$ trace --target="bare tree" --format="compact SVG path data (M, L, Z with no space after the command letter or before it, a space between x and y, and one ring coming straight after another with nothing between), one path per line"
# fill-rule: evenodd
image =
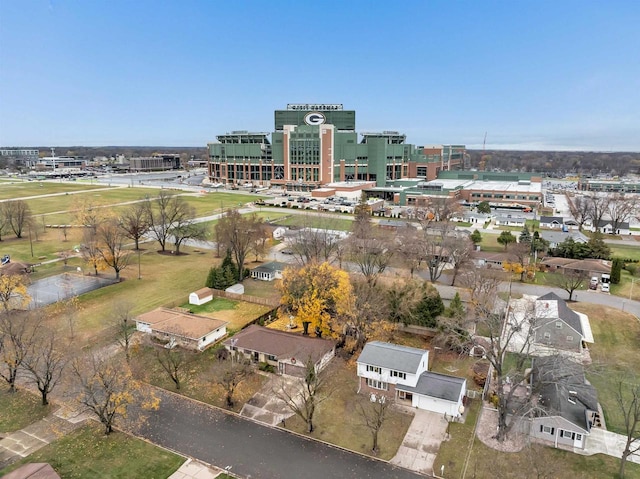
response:
M98 252L103 262L114 270L116 280L120 281L120 272L128 266L131 256L130 251L125 248L125 242L127 238L125 232L120 226L119 222L114 217L101 223L97 230Z
M206 231L204 226L195 222L194 219L196 214L194 208L190 208L188 215L176 219L176 221L171 231L171 233L176 250L176 254L179 254L181 245L188 240L205 240L207 236Z
M582 231L585 223L591 219L592 215L591 206L591 202L588 197L581 195L577 195L569 202L571 206L572 213L575 219L579 226L579 231Z
M187 372L188 358L187 353L177 346L175 347L156 347L155 352L156 358L163 369L168 375L174 384L177 390L180 390L182 383L184 380Z
M26 228L30 225L31 219L31 210L25 200L12 200L3 203L2 205L3 215L17 238L21 238L24 230Z
M100 253L99 240L98 242L97 231L90 227L84 229L83 236L83 241L81 247L81 253L84 260L90 267L92 267L96 276L98 275L98 271L104 269L104 262Z
M260 257L265 256L268 252L268 248L270 236L266 224L262 223L257 226L256 237L254 243L252 244L251 251L255 256L255 260L258 261Z
M218 378L218 382L223 388L225 392L225 401L226 405L229 409L233 408L235 404L234 399L234 395L237 388L243 381L253 373L253 366L250 361L244 357L241 353L232 353L228 359L224 360L220 360L215 372Z
M5 206L4 204L0 204L0 241L2 241L2 237L5 233L9 227L9 221L5 211Z
M373 286L376 284L379 277L389 265L394 253L394 243L393 236L377 227L371 222L370 213L364 213L356 214L356 219L353 226L353 234L348 240L348 257L356 266L359 271L366 279L369 284Z
M130 350L136 329L134 320L131 313L133 305L129 303L118 303L115 307L113 313L113 322L112 327L116 342L117 342L124 351L127 364L130 364Z
M365 426L370 432L372 436L372 452L375 454L379 453L378 440L379 433L383 425L386 420L389 407L393 402L391 398L385 395L377 394L368 398L357 403L359 414L363 421Z
M452 223L447 222L435 224L431 223L423 230L424 235L423 242L425 250L425 258L431 283L437 281L440 277L446 265L450 263L450 256L452 249L458 237L455 231L455 227Z
M519 243L513 243L507 246L507 250L510 256L515 260L519 270L520 277L520 281L524 280L526 275L527 269L526 269L530 259L531 253L531 242L521 242Z
M312 359L308 358L305 363L304 377L299 379L299 387L292 391L286 388L283 382L274 393L286 404L289 409L303 420L307 426L307 432L312 433L314 429L314 418L317 407L330 396L331 392L327 387L325 374L318 372Z
M469 305L476 324L476 331L483 331L484 337L477 334L471 334L471 345L484 347L486 357L493 369L495 378L492 384L492 389L495 395L498 414L498 428L496 438L500 442L504 441L515 423L515 419L528 411L526 403L520 403L519 410L514 412L514 400L521 386L528 380L530 360L529 352L534 337L533 330L535 326L535 311L532 304L524 301L517 304L510 302L505 312L497 298L498 288L501 282L500 277L489 270L478 270L483 272L474 278L474 284ZM466 334L460 334L460 340L467 341Z
M218 222L215 227L218 241L224 248L231 251L238 269L238 281L242 281L244 274L244 267L247 255L252 249L255 242L259 240L261 232L262 219L255 214L247 215L241 215L237 209L231 209Z
M604 217L608 212L609 208L609 204L611 200L609 195L600 195L597 193L592 193L587 196L590 206L590 217L592 221L594 227L596 231L598 231L598 227Z
M623 222L627 222L633 215L635 213L638 201L636 196L625 195L617 193L611 197L608 206L608 214L611 219L613 232L616 233Z
M589 278L587 271L567 270L560 273L553 273L550 278L552 284L566 291L569 296L569 301L572 301L574 292L584 286Z
M77 196L74 201L75 217L76 221L81 225L92 230L93 235L97 232L98 227L104 218L104 209L93 201L84 197Z
M182 223L187 220L193 219L194 215L194 209L189 206L183 198L162 190L155 199L147 199L145 205L146 213L149 223L149 232L159 242L162 252L166 251L166 246L177 224Z
M625 446L621 458L619 473L619 478L624 478L627 459L633 454L637 454L640 450L640 387L639 383L631 384L619 379L617 383L615 394L616 403L619 411L622 415L624 423Z
M61 377L66 362L65 355L56 335L54 331L41 330L37 340L32 346L23 364L30 376L30 380L36 387L41 394L42 406L49 405L48 396L57 385Z
M419 268L424 260L424 246L422 242L422 235L413 225L407 224L407 226L397 230L396 239L396 253L402 261L405 266L409 268L410 275L413 276L414 272Z
M452 278L451 285L453 286L461 270L468 266L472 267L472 254L474 250L473 242L466 236L460 236L452 240L449 247L449 261L452 266Z
M331 228L332 224L331 220L321 219L322 225L318 228L311 227L312 221L306 214L302 227L287 237L286 241L296 260L302 265L312 262L322 263L327 262L331 264L338 258L339 246L342 240L338 234Z
M0 314L0 349L2 353L0 357L0 377L8 383L10 392L16 392L16 381L28 355L35 343L35 333L37 329L36 318L27 313L20 313L8 311Z
M87 358L77 359L72 363L72 368L79 392L77 399L79 405L96 416L103 426L106 435L111 433L115 424L120 420L126 418L129 408L135 405L141 405L143 409L158 407L156 398L144 399L140 387L133 379L131 373L126 365L113 360L113 358L100 358L92 355Z
M125 210L120 217L120 223L127 237L135 242L135 249L139 250L140 239L149 231L150 225L148 214L148 209L144 203L135 203Z

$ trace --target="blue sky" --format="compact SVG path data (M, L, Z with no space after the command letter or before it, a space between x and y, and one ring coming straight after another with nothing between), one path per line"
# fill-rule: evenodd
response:
M460 143L479 148L487 131L487 148L613 150L640 151L640 2L634 0L424 1L187 1L0 0L0 146L108 145L201 146L230 130L273 131L273 111L292 103L342 103L346 109L355 109L357 131L399 130L414 144Z

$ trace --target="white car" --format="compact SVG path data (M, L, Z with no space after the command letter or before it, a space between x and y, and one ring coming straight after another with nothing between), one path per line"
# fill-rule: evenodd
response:
M610 287L609 283L602 283L601 287L601 291L604 293L609 293L610 291Z

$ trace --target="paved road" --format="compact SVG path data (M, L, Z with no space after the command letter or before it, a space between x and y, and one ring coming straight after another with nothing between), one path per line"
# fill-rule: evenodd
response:
M319 479L342 478L383 478L414 479L425 477L404 469L335 448L276 429L264 426L240 417L181 398L166 392L158 391L161 401L159 410L151 413L147 420L135 433L153 442L210 464L223 468L231 466L230 471L244 478L279 479L292 478Z

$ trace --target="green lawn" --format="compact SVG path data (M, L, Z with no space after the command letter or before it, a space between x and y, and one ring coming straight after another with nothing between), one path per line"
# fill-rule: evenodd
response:
M19 389L16 393L9 393L7 385L3 382L0 386L0 434L13 432L21 429L45 417L52 411L51 406L42 407L40 397Z
M92 189L106 189L109 187L102 185L74 184L66 183L59 183L35 181L17 182L9 184L4 184L0 192L0 200L7 199L18 199L27 197L38 196L49 194L56 194L81 191Z
M296 416L286 420L286 427L300 433L358 452L371 455L371 433L363 424L363 419L357 411L357 401L367 400L365 396L357 394L358 381L354 365L349 367L342 359L336 357L327 368L329 380L327 385L328 389L334 391L329 398L318 406L314 421L315 429L310 435L306 433L306 426L300 418ZM396 453L404 438L412 419L410 415L391 409L379 433L380 459L390 460Z
M623 433L623 417L616 405L614 390L619 379L636 384L640 382L640 375L637 370L640 362L640 350L637 345L640 337L640 323L633 315L599 305L576 303L571 305L572 309L585 313L589 316L591 327L594 335L595 343L589 346L593 363L588 370L587 376L598 392L598 398L604 411L607 428L619 433Z
M144 478L149 479L165 479L178 469L185 460L185 458L120 432L115 432L108 436L104 436L100 427L96 424L91 424L73 432L53 442L14 465L0 472L0 476L25 463L40 462L49 463L63 479L79 478L114 479Z
M483 478L498 477L504 479L527 479L552 478L568 476L573 478L588 479L614 478L619 465L619 459L605 455L584 456L546 446L535 444L526 447L518 453L502 453L486 446L474 436L474 428L481 405L480 400L473 400L468 409L465 423L451 423L450 428L451 439L442 443L434 464L433 470L438 473L444 464L444 478L462 478L464 466L469 448L473 445L466 470L465 478ZM626 467L627 479L640 479L640 465L628 463Z
M627 259L636 260L640 261L640 243L636 244L625 245L613 244L608 244L611 251L612 256L621 258L627 260Z
M203 305L192 305L188 303L183 303L180 307L188 309L193 313L211 317L225 321L228 321L227 328L229 333L240 330L257 318L268 312L272 308L244 301L237 301L224 298L219 298L215 297L212 301ZM252 280L245 280L246 283Z

